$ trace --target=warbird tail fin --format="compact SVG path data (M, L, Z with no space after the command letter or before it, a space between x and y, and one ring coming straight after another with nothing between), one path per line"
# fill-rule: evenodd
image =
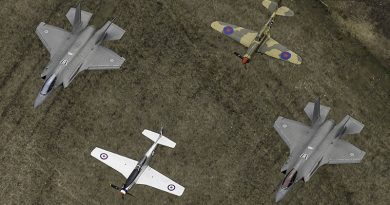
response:
M294 12L290 9L289 8L284 6L280 7L279 8L279 4L282 4L280 0L278 5L278 3L270 0L264 0L262 3L264 7L265 7L272 13L276 12L275 13L276 15L283 16L293 16L294 14Z
M158 144L172 148L174 148L176 144L176 143L172 141L166 137L161 134L156 133L146 129L142 132L143 135L147 137L154 142L157 142Z
M80 3L79 2L76 8L71 8L66 15L66 16L72 25L72 33L76 33L80 31L85 28L88 24L90 19L92 16L92 14L88 12L81 10L80 5Z
M320 98L319 98L314 102L316 103L309 102L304 109L305 112L311 120L312 124L312 125L318 122L321 123L322 123L325 121L328 114L330 110L330 108L325 106L320 105Z

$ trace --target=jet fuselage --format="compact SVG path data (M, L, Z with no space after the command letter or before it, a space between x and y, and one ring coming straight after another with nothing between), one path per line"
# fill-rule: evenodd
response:
M276 197L277 201L284 197L285 194L289 191L293 184L303 179L306 183L315 172L322 164L322 160L328 149L327 148L332 145L337 136L339 136L340 126L335 126L335 122L332 120L328 120L323 123L319 125L313 125L316 131L313 133L311 139L305 144L297 148L292 152L296 152L290 155L291 158L286 162L282 170L286 175L281 184L278 192Z
M34 103L34 107L38 107L46 98L51 92L55 88L62 84L66 81L66 84L69 84L81 70L82 65L95 48L100 45L101 41L99 41L105 33L104 31L110 26L107 22L102 28L96 31L95 26L88 26L84 29L79 32L80 33L70 34L63 44L62 48L52 56L49 63L46 67L44 71L41 75L42 78L46 79L46 80L39 93Z

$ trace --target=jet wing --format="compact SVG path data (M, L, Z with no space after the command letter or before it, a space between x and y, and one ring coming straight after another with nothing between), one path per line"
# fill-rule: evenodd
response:
M142 184L150 186L155 188L175 195L180 196L182 195L185 189L184 187L178 184L150 167L147 167L140 177L137 181L136 183L138 184Z
M334 143L334 147L330 150L329 149L328 160L328 164L339 164L356 163L360 163L363 158L365 154L365 152L356 147L350 143L341 139Z
M258 51L259 52L275 58L278 59L290 62L296 64L301 64L302 62L302 58L292 51L283 46L273 39L272 38L268 38L268 39L265 43L261 45Z
M234 25L218 21L214 21L211 25L212 28L221 33L231 38L240 43L246 47L249 47L250 45L256 37L258 33L254 31L247 29Z
M290 153L298 146L303 144L310 140L310 132L311 134L312 130L310 127L303 124L299 122L287 119L282 117L278 117L274 124L275 129L284 141L288 146L290 150Z
M125 59L116 54L115 52L109 49L102 46L98 46L95 52L91 53L90 55L86 60L83 65L82 70L95 70L114 69L119 69L125 60Z
M91 157L92 156L102 162L121 173L125 178L128 178L131 173L136 166L137 165L137 161L127 158L111 152L104 150L100 148L96 147L91 153Z
M41 22L36 29L36 34L37 34L44 45L49 52L52 57L58 50L63 43L65 41L70 37L71 33L60 28L46 24L43 22Z

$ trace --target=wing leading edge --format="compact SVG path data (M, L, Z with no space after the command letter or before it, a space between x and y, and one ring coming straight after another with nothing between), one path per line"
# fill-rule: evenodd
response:
M217 31L227 36L240 43L246 47L249 47L250 45L256 37L258 33L254 31L240 27L235 25L222 22L218 21L214 21L211 25L212 28Z
M49 52L51 56L52 58L59 49L60 47L71 35L71 33L63 29L41 22L37 27L36 29L36 33L46 48Z
M100 148L96 147L91 153L91 157L92 156L102 162L119 172L126 178L128 178L131 173L136 166L137 165L137 161L127 158L111 152L104 150Z

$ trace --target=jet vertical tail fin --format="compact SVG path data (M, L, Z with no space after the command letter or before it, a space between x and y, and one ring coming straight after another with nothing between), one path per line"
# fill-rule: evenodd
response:
M304 110L308 116L311 120L312 124L316 124L314 123L319 122L321 123L324 122L330 110L330 108L325 106L320 105L320 99L318 98L315 103L313 103L309 102L306 106Z
M172 148L174 148L176 144L176 143L172 141L166 137L162 135L162 133L159 134L146 129L142 132L143 135L147 137L154 142L157 142L158 144Z
M111 21L109 21L99 30L103 30L102 33L101 37L97 40L97 43L101 43L103 41L117 40L121 39L125 32L122 28L115 24Z
M278 5L278 3L270 0L264 0L262 3L264 7L265 7L272 13L276 12L276 15L283 16L293 16L294 14L294 12L290 9L289 8L284 6L280 7L279 8L279 4L282 4L280 0Z
M80 31L85 28L88 24L90 19L92 16L92 14L88 12L81 10L80 5L80 3L79 3L76 8L71 8L66 15L66 16L72 25L72 33L76 33Z
M364 126L365 125L348 115L344 117L344 119L339 123L342 124L343 124L340 128L338 135L344 135L359 134L363 128Z

